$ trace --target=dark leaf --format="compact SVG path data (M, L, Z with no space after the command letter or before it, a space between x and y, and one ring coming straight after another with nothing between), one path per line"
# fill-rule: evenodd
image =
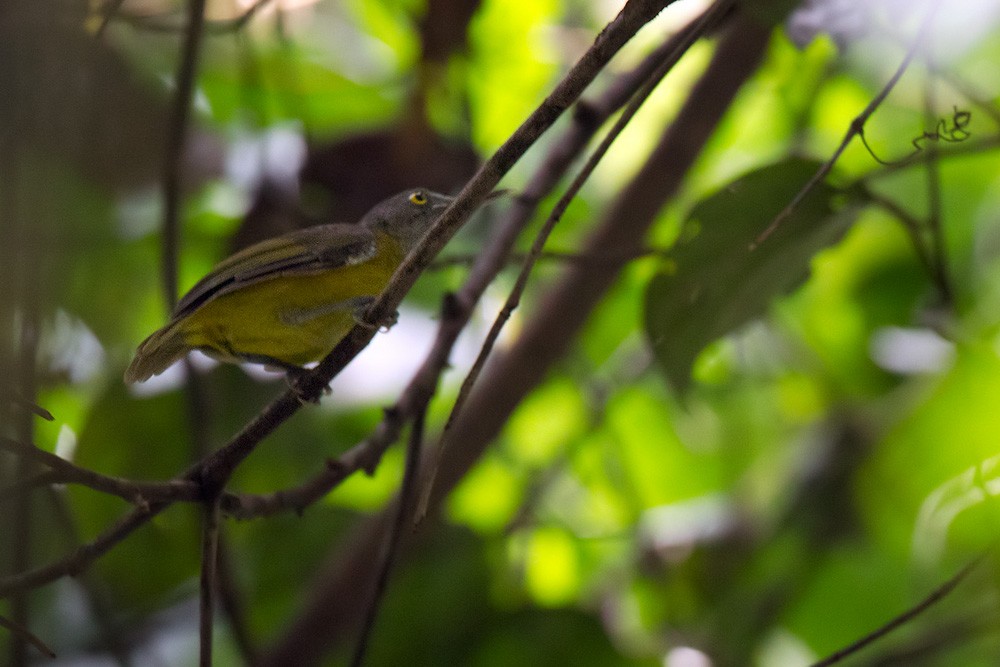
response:
M657 357L671 384L683 392L688 386L692 365L699 352L709 343L764 313L773 299L791 291L807 277L811 258L820 250L838 241L853 219L855 207L846 204L857 196L820 183L770 237L751 250L755 240L820 167L818 163L794 158L750 172L697 204L690 214L667 266L651 280L646 293L646 331Z

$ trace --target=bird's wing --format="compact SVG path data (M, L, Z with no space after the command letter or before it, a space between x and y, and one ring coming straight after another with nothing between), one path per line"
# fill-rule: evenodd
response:
M174 320L192 312L208 301L218 296L260 281L287 274L307 274L359 263L370 259L375 253L375 243L372 231L359 225L329 224L312 227L287 234L252 245L222 261L181 299L174 312Z

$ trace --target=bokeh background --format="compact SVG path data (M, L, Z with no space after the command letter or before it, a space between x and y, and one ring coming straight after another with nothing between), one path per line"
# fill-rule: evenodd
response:
M1000 36L997 4L816 0L796 9L772 29L762 62L740 92L645 241L649 251L629 262L545 381L524 398L488 450L401 555L371 640L370 665L805 665L859 638L920 602L995 542L1000 441ZM166 149L187 5L173 0L8 0L0 10L0 300L2 432L109 475L165 481L223 442L286 387L281 376L192 358L204 399L193 418L182 365L144 385L126 388L120 377L138 341L166 321L161 237ZM386 195L417 184L453 194L546 96L623 3L579 0L210 0L181 165L179 284L183 291L235 248L316 222L353 221ZM199 509L175 505L78 575L3 602L59 654L54 665L185 665L197 660ZM215 653L218 664L266 664L303 623L307 599L330 579L398 489L405 454L390 448L372 476L356 475L304 513L223 523L222 584ZM499 198L477 214L419 281L391 332L379 335L317 405L299 410L239 468L230 488L260 494L295 485L371 432L431 344L442 294L457 289L510 199ZM987 557L941 602L849 662L858 665L993 665L1000 650L995 559ZM645 159L703 74L724 27L694 45L642 108L566 213L546 248L572 255ZM77 485L3 496L0 564L5 574L52 562L109 526L129 504ZM897 68L931 10L935 12L912 64L864 128L871 153L856 138L777 243L750 254L753 240L825 159ZM455 351L428 419L430 436L439 431L461 381L516 274L514 265L493 284ZM587 92L593 97L708 6L684 0L669 7L622 50ZM331 617L320 624L301 664L343 664L357 632L354 622ZM543 259L499 347L513 346L543 293L578 256ZM571 121L564 117L500 183L516 197ZM0 631L0 651L25 665L41 657ZM362 606L367 580L340 588L341 604ZM31 470L5 454L3 484L14 484ZM30 418L16 396L50 410L53 422ZM554 199L544 202L529 232L540 226Z

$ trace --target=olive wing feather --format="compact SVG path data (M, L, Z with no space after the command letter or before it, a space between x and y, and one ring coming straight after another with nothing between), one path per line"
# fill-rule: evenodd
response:
M174 320L192 312L211 299L249 285L283 275L295 274L303 275L359 263L370 259L376 251L373 233L365 227L348 224L329 224L308 228L255 244L222 261L180 300L174 314Z

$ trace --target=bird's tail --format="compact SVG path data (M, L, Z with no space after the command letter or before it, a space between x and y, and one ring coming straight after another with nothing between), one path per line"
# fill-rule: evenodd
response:
M144 381L155 375L160 374L191 349L186 342L182 329L177 322L173 322L155 332L143 341L138 347L134 358L124 374L124 380L126 384L131 384Z

